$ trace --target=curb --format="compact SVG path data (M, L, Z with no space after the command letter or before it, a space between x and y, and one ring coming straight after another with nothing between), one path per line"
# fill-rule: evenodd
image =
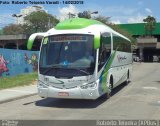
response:
M13 101L25 98L32 96L37 95L37 93L33 93L31 94L23 95L11 98L4 100L0 101L0 105L1 104Z

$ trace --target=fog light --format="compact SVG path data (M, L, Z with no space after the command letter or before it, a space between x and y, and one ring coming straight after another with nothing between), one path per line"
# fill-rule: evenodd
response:
M94 96L93 95L92 91L91 93L89 93L90 96Z

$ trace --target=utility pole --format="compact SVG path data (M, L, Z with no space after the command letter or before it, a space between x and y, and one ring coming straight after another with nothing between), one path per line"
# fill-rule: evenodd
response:
M48 22L48 26L50 30L51 27L51 17L48 17L49 21Z
M69 15L69 19L72 18L73 18L77 15L71 13L70 11L68 14Z
M18 19L18 18L22 16L21 14L17 15L19 14L14 14L11 16L16 17L16 24L18 25L19 24ZM17 51L19 48L19 41L17 40L16 45Z

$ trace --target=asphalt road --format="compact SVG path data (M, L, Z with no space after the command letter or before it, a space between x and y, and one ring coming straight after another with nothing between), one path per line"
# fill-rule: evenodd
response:
M133 66L133 71L132 82L127 85L120 86L114 90L114 94L110 99L106 100L102 97L94 101L84 100L76 100L54 99L50 98L46 99L42 99L37 95L14 101L2 104L0 104L0 119L28 120L86 120L93 120L102 119L106 120L113 119L126 119L130 120L137 119L160 119L160 63L135 63Z

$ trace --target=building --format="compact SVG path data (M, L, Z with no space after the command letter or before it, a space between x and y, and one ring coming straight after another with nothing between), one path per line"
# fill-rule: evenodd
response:
M27 8L21 9L19 14L16 14L20 17L17 17L17 24L22 24L27 23L24 21L24 17L25 17L33 12L42 11L48 12L46 10L45 11L43 6L28 6Z
M29 36L25 35L20 35L22 34L18 35L0 35L0 48L16 49L21 49L25 50L26 48L26 43Z
M127 30L128 32L132 34L133 37L137 39L137 49L135 50L136 54L140 57L140 59L146 62L151 62L153 61L153 57L155 56L159 57L160 60L160 23L156 23L156 27L152 34L152 36L146 36L145 25L145 23L136 23L134 24L120 24L119 26L123 29Z
M0 48L14 49L21 50L27 50L27 43L29 36L30 35L20 34L18 35L0 35ZM42 38L39 37L38 39L37 37L34 43L33 48L32 50L35 51L39 51L41 42L40 42Z

